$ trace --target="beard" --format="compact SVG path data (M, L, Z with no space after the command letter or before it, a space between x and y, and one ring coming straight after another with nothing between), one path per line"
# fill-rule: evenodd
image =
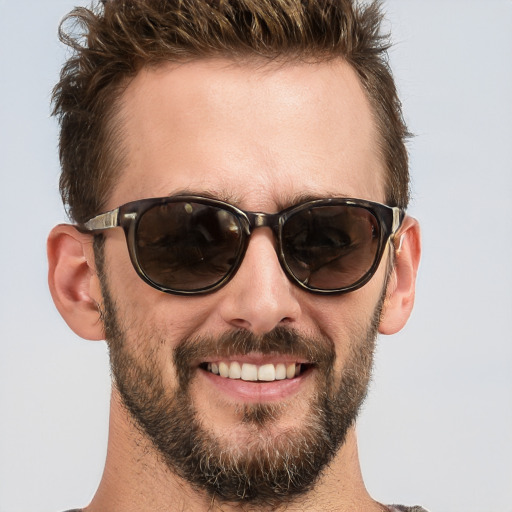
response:
M109 291L104 274L100 273L104 301L102 315L110 356L112 374L124 406L140 433L152 442L160 458L170 470L200 492L206 492L211 501L247 504L258 508L271 510L295 500L312 489L323 471L344 443L347 433L354 423L366 395L373 365L373 355L384 295L379 302L369 322L348 340L350 350L340 376L335 374L336 351L333 341L326 336L308 337L290 328L278 327L265 335L257 336L245 330L228 332L217 338L201 337L172 341L176 384L172 390L164 384L163 376L158 370L161 366L162 352L157 347L169 347L169 340L155 339L155 334L141 324L136 326L130 321L130 335L137 338L140 347L149 347L136 355L129 349L127 324L120 316ZM296 355L310 362L314 372L315 391L306 406L305 418L300 425L277 430L279 418L287 408L283 403L261 403L240 405L237 411L240 421L248 433L247 439L237 445L228 435L219 437L202 419L192 400L190 387L199 368L191 362L208 358L250 353Z

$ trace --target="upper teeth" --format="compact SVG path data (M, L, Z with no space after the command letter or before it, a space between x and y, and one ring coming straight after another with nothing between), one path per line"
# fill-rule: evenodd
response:
M208 363L207 367L208 371L226 378L235 379L240 379L246 381L269 381L290 379L300 375L301 365L294 363L287 365L280 363L275 365L270 363L258 366L258 365L246 363L241 364L238 362L234 361L230 362Z

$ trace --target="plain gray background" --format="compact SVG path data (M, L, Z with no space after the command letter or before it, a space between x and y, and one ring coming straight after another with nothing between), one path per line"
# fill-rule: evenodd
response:
M410 129L417 135L410 145L414 197L410 212L422 221L424 256L418 282L416 308L408 325L399 335L380 338L374 381L359 424L360 449L364 476L371 495L383 502L419 503L437 512L512 512L512 337L509 327L512 311L512 4L510 0L386 0L384 4L395 45L390 55ZM100 479L103 466L108 421L109 369L104 343L81 341L68 329L55 310L46 285L45 239L53 224L66 220L58 195L57 125L49 116L49 95L66 52L56 38L58 21L76 3L72 0L18 1L0 0L0 146L1 199L0 398L0 512L56 512L89 503Z

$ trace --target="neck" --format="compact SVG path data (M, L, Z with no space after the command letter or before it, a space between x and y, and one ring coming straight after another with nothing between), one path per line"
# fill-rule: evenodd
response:
M112 396L108 447L105 468L98 490L91 503L83 512L99 512L107 510L111 512L154 512L158 511L175 512L181 511L194 512L218 511L228 512L257 510L261 512L266 510L259 505L256 509L246 504L238 504L220 503L205 493L199 491L169 470L159 456L151 442L137 429L114 388ZM360 469L355 428L349 431L345 442L333 460L323 472L313 489L307 494L281 508L272 507L269 511L285 510L289 512L297 510L351 512L355 510L375 511L384 511L386 508L372 500L364 485Z

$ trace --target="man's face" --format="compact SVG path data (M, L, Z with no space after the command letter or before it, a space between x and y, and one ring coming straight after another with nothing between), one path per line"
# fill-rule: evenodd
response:
M150 438L172 471L230 502L244 498L263 503L282 500L308 489L341 445L363 399L370 373L372 354L385 287L387 255L371 282L355 292L339 296L318 296L299 289L286 278L278 262L273 235L268 227L254 231L245 258L235 277L224 288L205 296L183 297L160 293L135 276L121 229L108 232L104 249L103 282L105 325L117 389L139 428ZM384 202L384 171L378 153L377 136L370 109L355 73L341 61L318 64L236 64L218 59L141 71L124 92L120 119L126 161L107 208L138 199L185 193L214 196L251 211L276 212L307 197L352 197ZM291 378L253 383L212 373L211 365L236 369L236 365L282 371L282 364Z

